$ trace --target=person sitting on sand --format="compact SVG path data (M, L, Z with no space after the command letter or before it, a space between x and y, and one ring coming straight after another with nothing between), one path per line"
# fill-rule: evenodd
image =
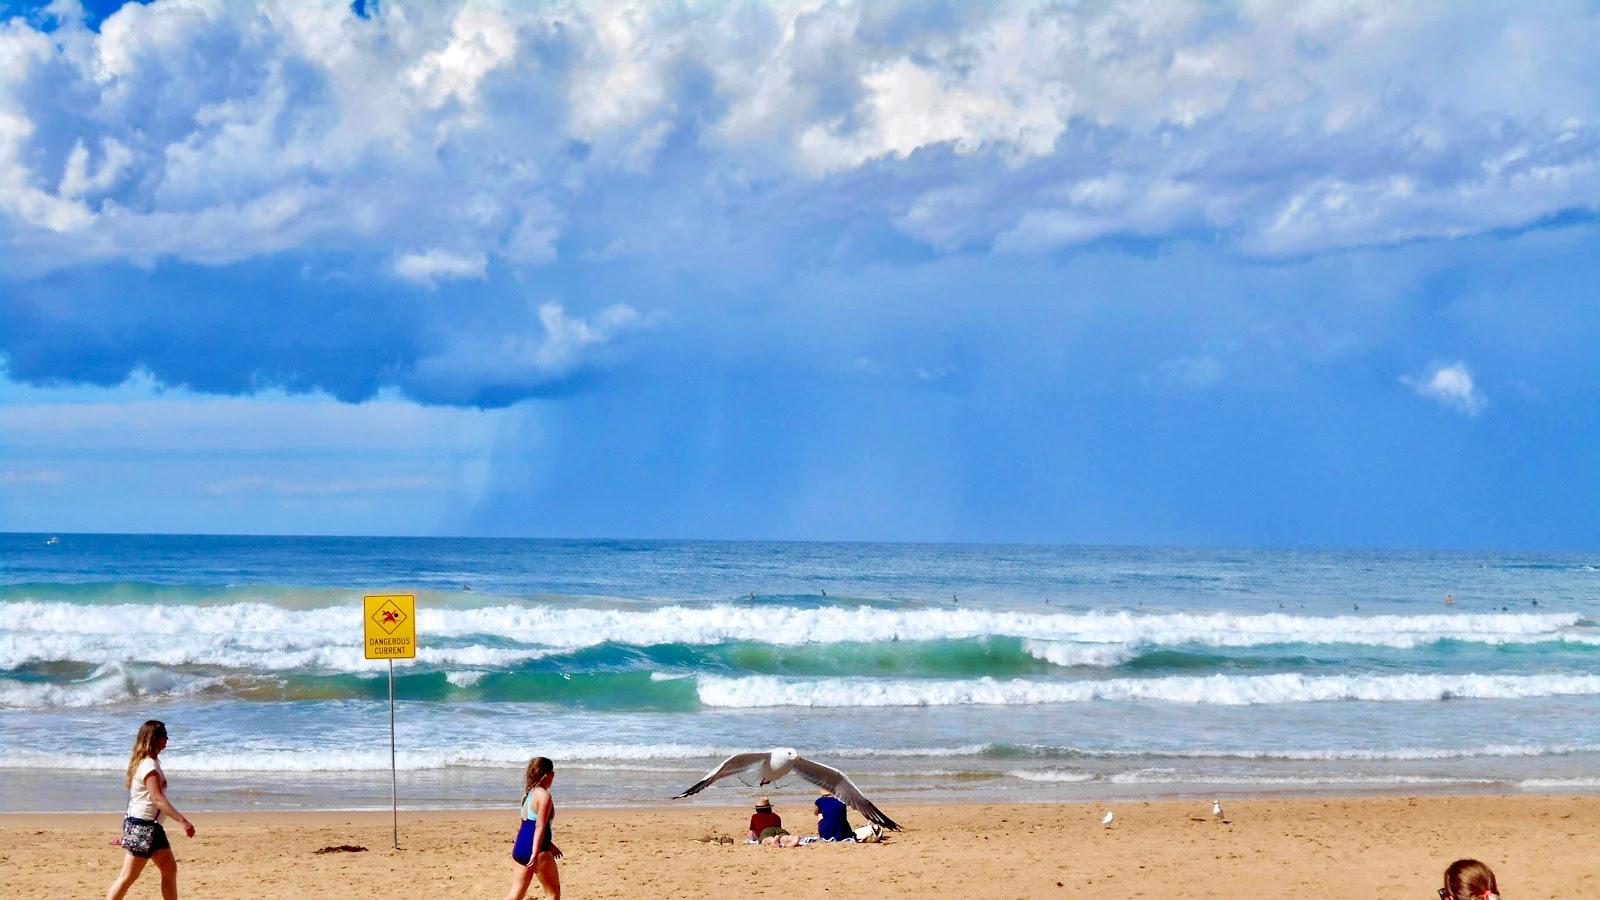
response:
M1444 872L1444 886L1438 890L1438 896L1443 900L1498 900L1499 896L1495 875L1487 865L1474 859L1460 859L1450 864Z
M550 791L554 775L552 761L542 756L530 759L525 771L525 792L520 809L521 823L513 846L512 857L516 865L512 887L506 900L522 900L533 878L537 876L544 891L551 900L560 900L561 888L556 860L563 858L562 852L553 842L554 803Z
M818 835L823 841L839 841L854 838L854 833L848 821L846 805L834 796L832 791L824 786L821 796L814 802L814 809L818 818Z
M187 837L194 838L194 825L173 807L166 795L167 780L158 759L168 742L167 730L160 720L148 720L140 727L133 746L125 783L131 795L123 825L123 835L119 842L125 852L121 871L106 891L107 900L122 900L148 862L154 862L160 872L162 897L166 900L177 900L177 865L161 820L170 818L181 824Z
M759 841L769 836L774 832L788 833L782 829L781 817L773 811L770 798L761 797L755 807L755 811L749 822L749 840L754 841Z

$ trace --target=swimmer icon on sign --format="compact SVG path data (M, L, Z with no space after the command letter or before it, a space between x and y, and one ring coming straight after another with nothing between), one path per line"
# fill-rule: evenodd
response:
M364 598L364 630L365 658L373 659L415 658L416 643L415 628L415 595L371 595Z

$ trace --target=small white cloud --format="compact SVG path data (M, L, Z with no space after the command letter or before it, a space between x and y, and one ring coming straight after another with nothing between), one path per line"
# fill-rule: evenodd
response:
M407 254L395 259L394 270L399 276L413 282L430 286L441 280L476 278L480 279L484 277L487 259L481 254L459 254L440 249L433 249L421 252Z
M1422 396L1436 401L1446 407L1467 415L1477 415L1486 407L1487 399L1477 387L1469 370L1464 362L1457 361L1451 364L1435 363L1426 374L1420 377L1402 376L1401 381Z
M439 354L422 359L416 366L410 386L413 392L433 401L470 402L485 389L505 403L527 396L541 388L561 381L590 364L592 357L625 333L654 325L657 321L624 304L611 305L588 318L570 315L560 303L545 302L532 311L538 325L528 322L507 323L503 334L489 338L479 331L458 333Z
M568 315L560 304L546 303L539 306L539 318L546 335L542 342L521 341L514 354L544 372L568 372L576 365L581 353L592 346L606 343L618 334L640 324L641 316L635 309L624 304L617 304L603 310L591 321Z

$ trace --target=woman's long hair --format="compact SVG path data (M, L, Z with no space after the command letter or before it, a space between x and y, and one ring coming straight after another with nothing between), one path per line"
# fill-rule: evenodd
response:
M1474 859L1463 859L1453 862L1444 872L1444 885L1452 897L1462 900L1493 900L1498 897L1498 888L1494 874L1487 865Z
M125 779L125 788L131 788L134 774L139 764L146 758L152 755L151 751L157 744L166 739L167 733L163 722L156 720L148 720L140 728L134 741Z
M538 756L529 760L525 772L525 797L548 774L553 773L553 762L546 757Z

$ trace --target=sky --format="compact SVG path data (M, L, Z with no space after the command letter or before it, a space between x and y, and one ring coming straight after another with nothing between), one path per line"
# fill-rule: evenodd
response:
M371 2L0 3L0 530L935 541L1564 550L1600 549L1600 4L1373 2Z

